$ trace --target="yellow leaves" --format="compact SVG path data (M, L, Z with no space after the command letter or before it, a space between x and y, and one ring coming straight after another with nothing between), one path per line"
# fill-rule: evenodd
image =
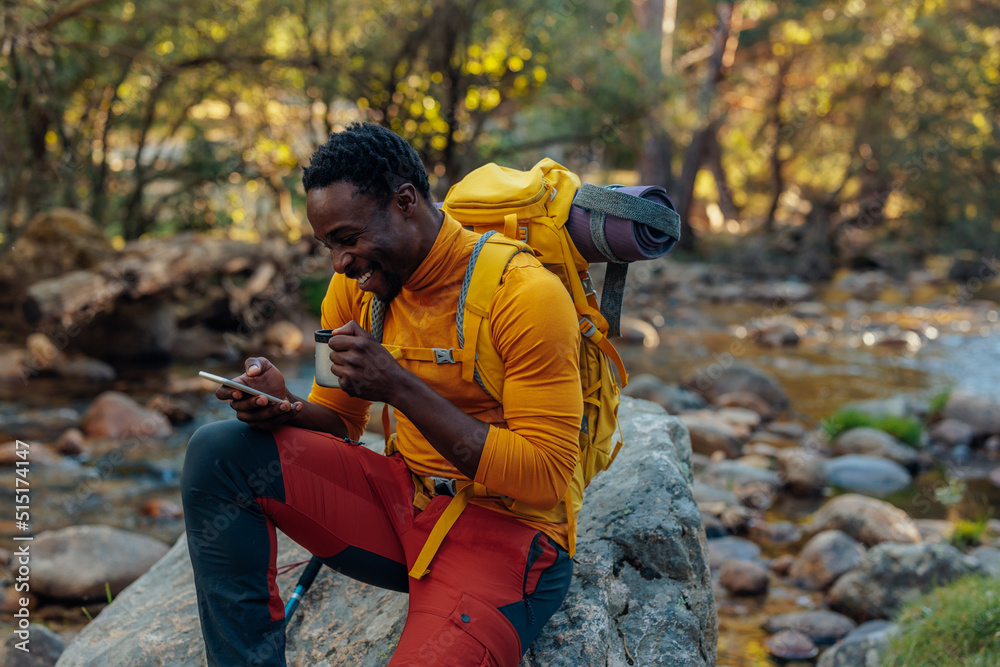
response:
M537 83L543 83L547 78L547 74L545 68L540 66L535 66L533 69L532 74L534 78Z
M809 44L812 40L812 34L810 30L800 24L796 21L786 21L783 26L784 39L793 44L799 44L804 45Z
M507 62L507 68L511 71L516 72L520 72L524 66L524 61L520 57L514 56L509 58Z
M174 48L174 43L168 39L157 44L155 48L155 51L158 55L163 56L173 52Z
M54 146L58 141L58 137L54 131L50 130L45 133L45 143L49 146Z
M771 48L772 52L775 56L782 56L786 54L788 50L785 45L779 42L773 43Z
M444 150L447 146L447 138L444 136L439 134L434 136L431 140L431 145L434 149L439 150Z
M134 16L135 12L135 4L132 2L126 2L123 6L120 18L125 22L131 21Z
M206 99L190 108L188 112L188 117L195 120L204 120L208 119L215 120L220 120L228 118L231 113L231 109L228 103L220 100Z
M215 43L220 43L225 40L228 35L228 31L226 27L219 23L213 22L209 29L209 34Z

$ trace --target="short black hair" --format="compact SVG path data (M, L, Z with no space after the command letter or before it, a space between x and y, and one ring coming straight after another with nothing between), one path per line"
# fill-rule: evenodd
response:
M388 129L374 123L351 123L344 131L331 134L329 140L318 148L311 157L309 166L303 169L303 186L307 192L314 188L322 188L338 182L348 182L354 186L357 193L372 196L383 210L390 202L397 188L404 183L412 183L426 201L430 202L430 189L427 174L417 153L406 141Z

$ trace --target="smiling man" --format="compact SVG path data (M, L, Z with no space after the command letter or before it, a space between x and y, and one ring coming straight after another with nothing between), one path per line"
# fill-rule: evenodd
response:
M508 263L489 310L490 341L504 362L503 400L497 401L478 384L462 380L460 364L397 360L360 324L367 292L385 312L380 342L409 348L459 348L455 311L469 260L478 237L432 205L426 174L414 149L390 131L372 124L354 124L317 149L304 173L308 217L316 238L328 248L335 273L322 306L323 327L332 328L330 362L341 388L324 388L315 383L307 400L291 395L279 370L265 358L249 358L238 380L285 400L277 405L221 387L216 396L231 402L238 420L206 425L189 442L182 480L186 524L208 662L214 665L257 664L284 665L284 613L276 583L275 529L281 529L332 568L359 580L410 594L408 616L390 665L514 666L564 598L572 575L565 495L578 460L582 401L578 366L579 330L573 305L561 283L529 254L519 253ZM398 430L384 456L353 443L362 435L373 400L394 407ZM448 507L457 484L472 487L477 490L426 566L416 564L431 532Z

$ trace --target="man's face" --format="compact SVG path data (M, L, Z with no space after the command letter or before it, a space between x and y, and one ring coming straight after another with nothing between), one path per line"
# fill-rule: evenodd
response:
M397 196L381 211L372 197L356 194L354 186L345 182L338 182L322 188L312 188L307 195L307 216L316 238L330 250L334 270L356 280L360 289L370 292L387 302L395 298L420 261L416 244L416 237L397 203Z

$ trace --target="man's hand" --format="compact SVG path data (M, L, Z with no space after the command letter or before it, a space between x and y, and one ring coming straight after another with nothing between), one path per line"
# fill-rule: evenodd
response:
M266 398L247 394L241 391L222 386L215 393L220 400L228 400L236 413L237 419L256 429L269 431L289 423L302 409L304 404L288 393L283 376L271 362L264 357L256 358L252 357L245 360L245 373L233 380L285 400L276 404L269 402Z
M350 396L372 401L378 401L394 404L402 376L408 373L387 350L356 322L352 320L345 325L334 330L328 344L331 349L330 356L333 371L340 379L340 388Z

